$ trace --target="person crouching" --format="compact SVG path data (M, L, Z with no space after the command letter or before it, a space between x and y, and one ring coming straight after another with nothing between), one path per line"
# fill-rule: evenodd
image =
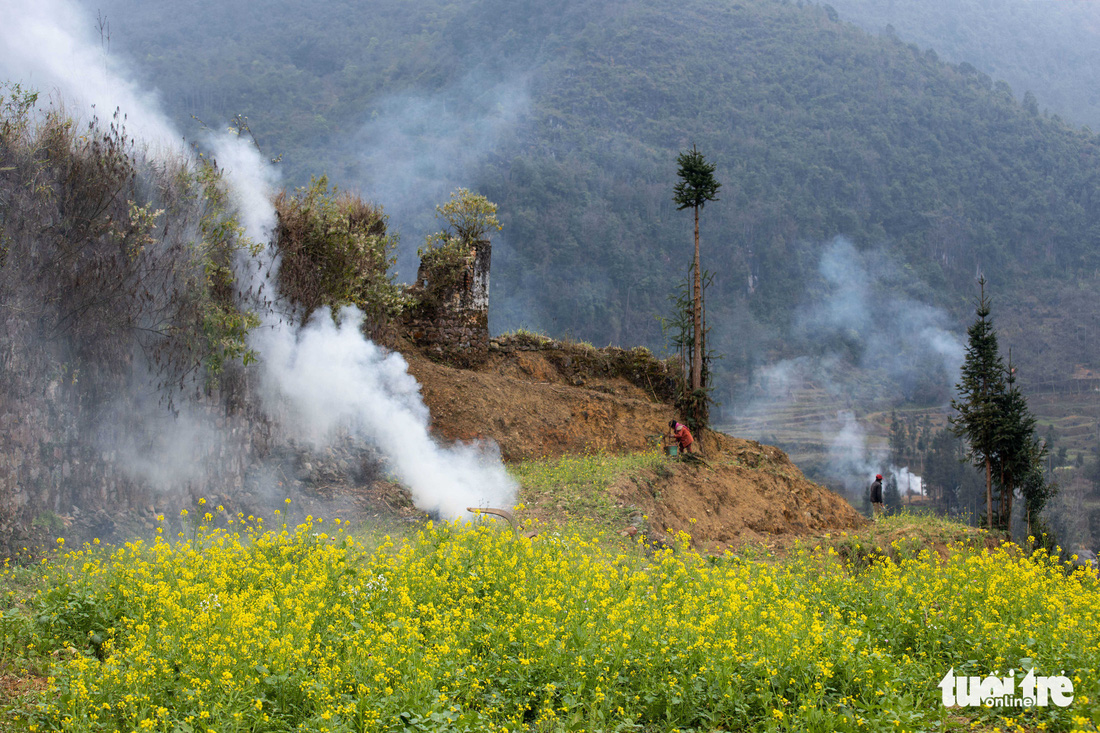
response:
M675 420L670 420L668 437L670 441L674 441L679 447L679 451L682 453L694 454L696 452L695 441L688 427L685 425Z

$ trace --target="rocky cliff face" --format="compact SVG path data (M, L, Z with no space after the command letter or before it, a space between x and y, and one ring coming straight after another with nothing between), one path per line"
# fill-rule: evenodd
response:
M338 440L322 450L292 439L291 416L261 413L252 385L256 374L240 367L223 379L220 387L168 407L152 393L123 389L128 375L48 375L49 349L22 351L17 357L9 348L0 362L4 381L0 388L0 556L18 554L22 548L63 534L75 540L122 538L150 528L157 514L178 522L180 509L193 508L200 496L223 506L230 516L239 511L268 517L276 507L286 511L284 500L292 497L294 512L321 514L317 507L327 504L346 509L367 499L360 491L350 498L337 498L348 487L369 487L383 478L379 452L361 441ZM406 504L399 489L387 503Z

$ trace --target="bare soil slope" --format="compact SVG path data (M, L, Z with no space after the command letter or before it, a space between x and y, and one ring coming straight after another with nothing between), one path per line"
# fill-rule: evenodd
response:
M663 432L674 413L670 406L650 400L642 389L621 378L586 378L580 387L559 372L540 351L522 351L507 355L494 355L488 364L476 371L456 369L438 364L414 353L406 353L410 371L422 385L422 395L432 414L432 431L447 441L492 439L500 446L503 458L509 461L560 456L595 450L621 452L645 450L651 437Z
M705 443L706 463L669 461L666 468L644 475L623 478L614 487L616 498L625 505L636 506L647 516L651 534L687 532L699 546L716 549L753 542L766 542L774 535L807 535L859 528L867 522L845 499L828 489L806 479L782 451L777 448L710 432Z
M580 376L561 367L562 359L543 351L495 352L488 363L477 370L461 370L437 364L410 350L405 353L412 374L417 378L432 415L432 429L441 439L466 441L482 439L496 440L506 461L550 458L593 451L635 452L653 448L655 439L676 415L672 407L651 397L646 390L621 377ZM715 547L760 540L772 535L819 533L862 526L864 519L839 495L806 479L781 449L708 431L702 440L704 463L670 460L659 470L621 477L611 488L616 504L646 518L646 528L654 535L683 530L691 534L699 545ZM538 514L554 515L554 507L530 507Z

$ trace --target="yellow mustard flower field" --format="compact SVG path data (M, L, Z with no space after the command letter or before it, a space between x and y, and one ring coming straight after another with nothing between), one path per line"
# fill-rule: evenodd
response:
M1094 573L1075 571L1041 551L1028 556L1013 545L985 551L959 547L943 556L926 550L898 560L880 554L854 563L826 545L766 561L696 554L682 536L679 547L650 554L582 532L545 531L530 540L492 523L426 525L409 540L365 542L334 522L310 519L300 526L266 529L261 520L239 517L222 529L197 528L188 536L111 548L88 545L47 562L42 587L4 632L6 652L19 645L50 660L45 692L22 698L12 719L20 729L35 731L661 731L790 731L1095 730L1100 713L1100 586ZM983 676L1033 668L1038 675L1063 675L1073 681L1072 704L1025 707L944 707L938 685L946 673Z

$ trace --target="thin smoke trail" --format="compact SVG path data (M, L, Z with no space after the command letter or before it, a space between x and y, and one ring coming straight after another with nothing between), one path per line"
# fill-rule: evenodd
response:
M906 486L919 492L922 484L903 467L892 467L886 447L868 435L867 427L857 416L860 407L895 402L908 394L946 401L962 363L963 347L944 312L904 295L909 275L878 251L861 252L846 238L838 237L825 247L818 266L823 288L799 307L789 341L806 346L805 354L759 368L752 386L731 410L736 429L764 440L779 430L768 418L794 409L811 413L827 410L830 415L816 419L823 478L859 496L876 473L903 476ZM806 395L813 395L814 404L808 404Z

